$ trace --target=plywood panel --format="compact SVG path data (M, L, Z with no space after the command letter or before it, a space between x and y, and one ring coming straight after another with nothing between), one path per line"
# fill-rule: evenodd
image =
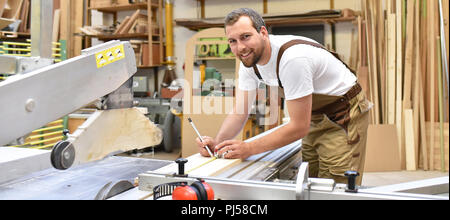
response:
M398 139L396 127L395 125L369 125L368 129L368 133L366 151L366 156L364 168L364 172L376 172L393 171L397 171L401 170L399 151L397 137Z

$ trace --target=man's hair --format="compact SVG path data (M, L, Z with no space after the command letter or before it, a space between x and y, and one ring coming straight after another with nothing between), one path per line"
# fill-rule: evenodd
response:
M227 15L225 19L225 27L228 25L232 25L236 23L239 19L240 17L245 16L249 17L253 23L253 27L257 30L258 34L260 31L262 26L264 26L267 30L267 28L263 19L260 14L259 14L255 11L253 9L247 8L240 8L234 10Z

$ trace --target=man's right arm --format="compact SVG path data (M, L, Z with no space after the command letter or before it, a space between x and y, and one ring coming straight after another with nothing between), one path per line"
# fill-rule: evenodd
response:
M203 137L205 143L202 143L198 137L196 140L197 144L199 147L200 154L203 156L209 156L207 151L202 147L205 145L209 146L210 150L214 153L214 147L220 143L226 140L230 140L237 136L244 126L248 118L252 104L254 103L256 96L256 90L246 91L237 88L236 95L236 101L232 111L228 115L225 119L218 133L215 138L207 137Z

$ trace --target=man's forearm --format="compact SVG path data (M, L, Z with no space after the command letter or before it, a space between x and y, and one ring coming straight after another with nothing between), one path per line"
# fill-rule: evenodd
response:
M257 154L271 150L274 150L287 145L302 138L307 135L309 129L307 127L303 127L289 123L282 126L273 132L262 137L249 142L251 150L251 155Z
M235 111L232 112L234 113L229 114L225 119L215 139L218 143L222 142L223 141L233 139L242 129L246 122L248 118L248 114L241 114L235 113Z

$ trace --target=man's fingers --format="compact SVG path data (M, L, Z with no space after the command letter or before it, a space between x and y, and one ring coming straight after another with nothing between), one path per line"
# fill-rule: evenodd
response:
M236 151L238 148L238 146L234 144L232 144L221 148L217 153L218 155L222 155L222 157L226 158L224 159L229 159L230 157L230 155L229 154ZM236 153L231 154L233 155ZM226 156L227 155L229 156Z
M235 144L238 141L234 140L227 140L219 144L215 147L215 152L218 152L223 148L229 145Z

